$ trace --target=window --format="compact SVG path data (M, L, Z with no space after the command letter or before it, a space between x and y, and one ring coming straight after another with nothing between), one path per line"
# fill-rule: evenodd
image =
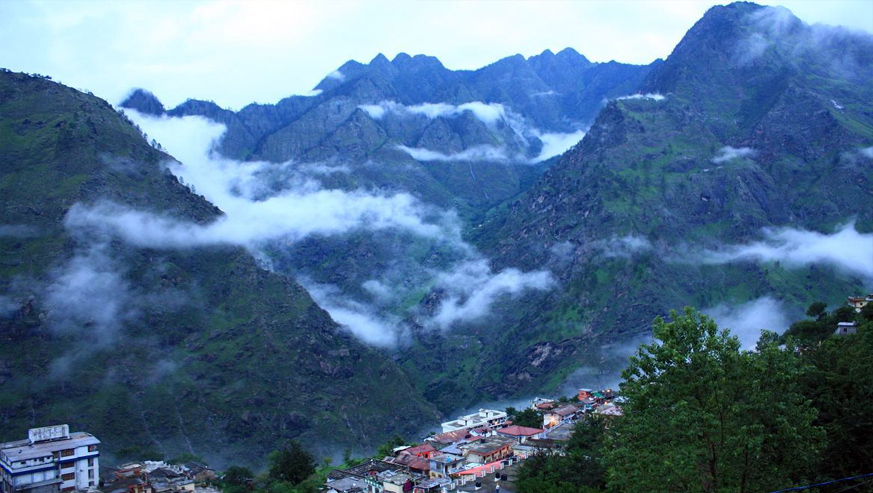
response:
M61 451L61 457L66 457L71 456L75 454L75 449L67 449Z
M88 452L93 452L97 451L97 445L89 445L88 448Z
M88 478L90 479L94 479L94 471L93 469L89 469L88 472Z
M92 457L93 458L88 458L88 467L93 467L94 465L94 458Z
M75 473L66 473L68 474L63 474L61 477L63 481L66 481L75 480Z
M61 469L67 469L74 468L75 466L75 462L69 462L65 463L62 463L61 465Z

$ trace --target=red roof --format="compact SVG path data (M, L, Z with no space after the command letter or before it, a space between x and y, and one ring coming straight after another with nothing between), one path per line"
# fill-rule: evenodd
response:
M514 425L496 431L504 435L517 437L522 436L533 436L541 433L545 430L535 428Z
M429 438L429 439L437 442L443 444L449 444L457 442L465 439L469 433L469 429L460 429L449 432L437 434Z
M438 450L429 443L424 444L402 450L401 453L411 454L412 455L421 457L422 456L426 456L435 451Z

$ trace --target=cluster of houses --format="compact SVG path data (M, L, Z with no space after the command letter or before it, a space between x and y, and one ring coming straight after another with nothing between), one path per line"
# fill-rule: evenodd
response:
M371 459L354 467L330 472L322 491L329 493L438 493L454 491L476 491L486 479L496 486L489 491L499 491L500 480L507 481L505 469L543 449L561 449L572 433L572 427L576 420L589 413L613 416L621 416L620 400L611 390L595 391L582 388L573 402L563 402L547 399L534 399L530 407L543 415L543 422L540 428L520 426L512 423L504 411L486 409L442 423L442 432L426 437L421 445L397 447L392 455L380 459Z
M197 462L191 462L181 465L171 465L161 461L145 461L124 464L115 468L106 468L101 476L103 493L195 493L195 485L216 479L216 472L207 466Z

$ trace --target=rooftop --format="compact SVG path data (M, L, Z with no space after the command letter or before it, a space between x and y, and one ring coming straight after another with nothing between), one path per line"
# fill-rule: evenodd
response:
M9 462L22 461L43 457L51 456L53 452L78 447L92 445L96 445L101 442L91 434L83 432L75 432L70 434L69 438L49 441L39 442L31 444L30 440L26 439L0 444L0 456Z
M496 432L503 435L519 437L522 436L533 436L543 432L544 430L536 428L515 425L500 429Z

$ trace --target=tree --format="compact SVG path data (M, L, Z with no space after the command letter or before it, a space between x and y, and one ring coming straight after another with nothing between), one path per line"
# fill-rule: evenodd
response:
M536 428L543 428L543 417L539 412L531 408L527 408L521 411L516 410L514 407L508 407L505 411L515 425Z
M826 314L827 303L818 301L811 304L806 311L806 315L814 319L821 320Z
M606 485L605 480L605 469L603 461L603 452L605 441L605 423L597 416L588 416L575 424L573 433L563 453L542 450L522 463L519 469L516 484L520 493L588 493L602 491Z
M668 492L741 493L773 490L795 485L813 470L823 436L822 429L811 425L816 413L799 389L803 369L793 348L780 349L772 335L763 336L757 352L741 351L738 339L723 331L708 317L688 308L681 314L671 312L672 323L656 318L653 330L656 343L641 346L623 374L622 395L628 400L623 404L624 416L616 420L610 432L611 447L607 453L609 488L627 492Z
M226 470L223 478L226 483L233 486L244 486L254 478L254 475L249 468L241 466L231 466Z
M306 451L296 440L288 441L282 449L271 453L268 458L269 464L269 477L275 480L288 482L294 485L298 484L315 472L315 462L313 456Z

